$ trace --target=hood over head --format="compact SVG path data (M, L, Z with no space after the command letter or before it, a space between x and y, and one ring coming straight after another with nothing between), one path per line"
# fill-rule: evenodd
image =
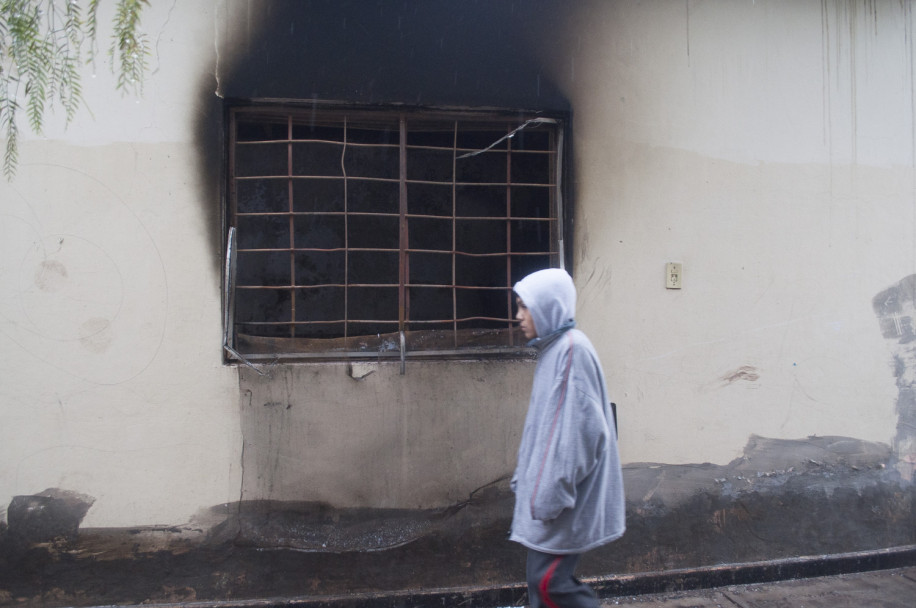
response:
M562 328L568 328L574 321L576 302L576 292L572 277L563 269L551 268L535 272L523 278L515 284L514 291L530 311L539 338L544 338Z

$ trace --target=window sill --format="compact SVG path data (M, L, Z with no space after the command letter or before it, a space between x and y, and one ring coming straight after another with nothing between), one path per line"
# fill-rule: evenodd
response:
M462 330L458 332L420 331L405 332L405 349L402 357L400 335L395 333L320 340L299 338L258 337L242 334L237 335L235 352L227 351L226 363L237 363L275 361L293 362L298 361L362 361L439 360L528 359L536 358L536 350L526 346L524 338L516 327L509 330ZM461 346L455 346L453 342L456 336L461 339Z

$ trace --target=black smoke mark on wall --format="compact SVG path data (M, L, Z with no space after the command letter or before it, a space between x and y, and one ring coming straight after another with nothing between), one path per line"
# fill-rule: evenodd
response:
M256 4L269 15L258 36L248 44L248 52L224 72L224 94L227 99L271 98L336 100L366 104L395 103L421 105L493 106L525 109L568 110L568 102L542 73L540 62L532 54L526 42L531 32L541 28L540 22L550 3L540 2L473 1L469 2L414 0L395 2L273 0Z
M243 599L348 596L343 605L513 605L522 603L525 548L506 539L515 499L505 479L479 489L449 510L339 509L323 504L246 502L217 505L187 526L82 529L73 544L27 543L17 549L0 521L0 589L16 601L6 605L85 605L88 597L96 605L238 601ZM883 444L842 437L813 437L791 440L751 437L743 455L727 465L701 464L630 464L623 470L627 497L627 532L620 540L590 552L579 568L582 576L601 576L598 586L605 595L664 591L658 584L683 584L700 573L706 584L740 584L787 578L911 565L916 532L913 522L916 486L901 484L898 474L885 467L892 452ZM515 595L466 595L482 586L503 590ZM399 537L413 540L384 550L364 550ZM466 590L444 600L438 594L443 588ZM423 536L413 538L412 530L425 527ZM261 550L281 546L297 550Z
M489 107L569 113L570 103L546 74L531 42L540 41L549 48L552 28L558 27L566 10L557 0L533 0L525 2L483 0L460 2L449 0L358 1L266 0L251 4L252 15L248 23L237 22L243 17L233 15L234 23L220 24L220 31L238 32L219 42L219 68L202 77L196 129L205 212L215 265L222 263L222 196L219 190L223 181L225 114L226 104L259 99L280 99L300 102L333 101L360 104L402 104L408 106L461 107Z

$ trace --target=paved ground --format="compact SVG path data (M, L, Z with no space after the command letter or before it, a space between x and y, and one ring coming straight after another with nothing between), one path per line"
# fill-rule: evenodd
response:
M828 608L916 608L916 566L907 568L760 584L731 586L705 590L604 599L602 608Z

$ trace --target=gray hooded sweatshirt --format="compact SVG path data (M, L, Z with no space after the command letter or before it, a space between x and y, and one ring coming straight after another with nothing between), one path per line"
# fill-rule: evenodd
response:
M561 268L534 272L517 283L513 289L530 311L538 337L528 343L539 351L529 406L512 484L516 499L510 539L531 549L550 554L578 554L618 539L625 531L624 491L616 435L603 372L595 350L585 334L574 328L576 293L571 277Z

